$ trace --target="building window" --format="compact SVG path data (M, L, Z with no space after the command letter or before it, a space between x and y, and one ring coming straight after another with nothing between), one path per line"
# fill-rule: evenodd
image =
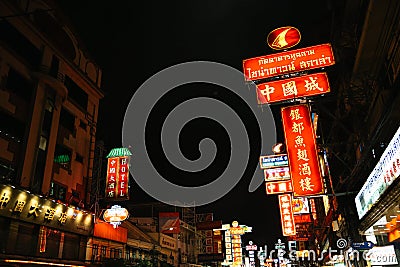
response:
M80 125L79 123L80 128L84 129L86 132L87 126L87 125L84 121L80 120Z
M18 56L24 60L33 67L39 66L41 60L42 54L40 50L31 43L29 39L28 39L22 34L11 24L5 19L0 19L0 41L5 44L7 44L8 48L14 51Z
M98 260L98 244L93 244L92 254L91 258L93 263L94 262Z
M67 110L64 108L62 108L60 114L60 125L61 125L72 134L73 133L75 133L75 116Z
M64 83L68 90L68 98L72 100L72 102L76 104L81 108L86 111L87 111L88 99L88 94L77 84L68 76L66 76L65 79L65 83Z
M107 247L103 245L102 247L101 245L101 257L102 259L106 258Z
M75 160L83 164L83 156L82 156L77 153L76 152Z
M25 131L25 124L14 117L2 111L0 111L0 136L5 139L9 141L12 141L20 144L24 137Z
M49 196L55 199L59 200L63 202L65 202L66 198L66 195L67 187L61 185L53 182L52 181L50 185Z
M63 168L69 171L70 169L71 157L72 153L71 150L70 150L64 146L59 144L56 144L54 159L55 164L56 163Z
M26 78L18 72L11 68L9 70L6 83L6 88L22 99L28 102L30 102L34 91L33 88L33 84Z

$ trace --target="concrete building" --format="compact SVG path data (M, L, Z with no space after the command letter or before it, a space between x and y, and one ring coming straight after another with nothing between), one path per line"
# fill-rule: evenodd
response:
M92 174L96 126L99 102L103 95L101 88L102 70L90 58L84 47L52 1L37 1L0 1L0 8L0 163L0 261L2 266L7 263L15 266L45 262L84 265L87 240L93 229L93 214L89 212L91 197L90 187Z

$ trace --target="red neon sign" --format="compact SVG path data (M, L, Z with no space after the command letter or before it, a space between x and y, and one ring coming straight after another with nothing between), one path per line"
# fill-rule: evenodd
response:
M257 96L259 104L270 104L276 102L288 100L296 98L303 97L319 95L324 94L330 92L330 88L327 77L326 73L316 73L314 74L306 75L298 77L287 79L268 82L257 85Z
M299 43L301 38L300 32L297 28L289 26L285 26L287 27L281 27L274 30L269 33L267 37L267 42L269 46L273 49L278 50L291 48Z
M288 107L283 107L281 111L287 151L294 196L309 196L318 195L324 193L324 189L322 177L320 172L317 154L316 142L313 127L311 121L309 109L307 105L302 104Z
M263 79L289 73L325 67L335 64L332 48L330 44L322 44L314 46L283 52L243 60L243 70L246 80L249 81Z
M125 200L129 199L129 188L128 190L129 182L129 157L125 156L120 157L116 157L108 158L107 172L106 185L106 199L121 200Z
M293 215L292 206L292 199L290 194L284 194L278 196L279 202L280 211L281 219L282 231L284 236L292 236L296 235L296 229Z
M269 194L280 194L285 193L292 192L292 184L290 180L283 180L285 181L271 182L267 182L265 183L266 187L266 193Z

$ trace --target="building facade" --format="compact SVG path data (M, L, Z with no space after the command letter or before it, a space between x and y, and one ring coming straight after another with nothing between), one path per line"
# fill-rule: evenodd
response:
M326 147L329 157L330 168L332 172L333 190L339 204L332 216L334 224L331 241L343 239L348 243L343 249L351 254L346 264L350 266L383 265L396 265L399 261L399 251L398 218L400 201L399 196L399 131L400 121L399 102L400 38L400 4L396 1L367 1L351 0L335 3L341 7L333 36L334 41L333 46L338 61L332 86L337 90L335 103L329 107L326 102L319 104L321 119L333 121L327 128L325 125ZM371 244L367 242L372 242L374 247L357 249L358 244ZM387 262L375 262L378 257L387 257ZM367 259L362 257L363 252L371 254ZM336 242L331 242L331 247L336 248Z
M0 237L0 262L14 266L44 262L56 262L66 264L85 265L86 247L94 225L94 216L89 210L92 196L90 191L94 153L95 136L99 102L103 95L101 88L101 69L90 59L81 42L77 38L66 20L51 1L1 1L0 6L0 154Z

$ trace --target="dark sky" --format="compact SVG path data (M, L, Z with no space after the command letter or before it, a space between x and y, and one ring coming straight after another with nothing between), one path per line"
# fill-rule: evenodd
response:
M319 0L305 1L292 0L282 1L254 0L152 1L98 1L62 0L58 3L71 22L92 58L99 64L103 71L103 83L102 88L106 95L101 102L98 126L98 138L103 139L108 148L121 146L121 130L124 113L131 97L143 82L162 69L184 62L202 60L222 63L242 71L242 60L253 57L274 53L265 42L269 32L278 27L293 26L300 30L302 38L297 48L330 42L331 23L333 12L330 1ZM257 149L254 149L248 171L236 187L221 199L211 204L197 208L197 212L214 212L214 219L221 219L225 224L236 220L253 228L253 233L246 236L245 240L252 240L258 244L274 244L281 234L277 197L265 195L265 186L260 186L255 192L249 193L247 189L251 178L249 174L258 161ZM146 198L145 193L133 184L132 202L139 202ZM183 136L181 144L184 150L192 139ZM223 137L213 135L215 142L224 142ZM197 85L196 90L210 90L207 86ZM162 170L170 180L174 175L167 170ZM179 95L186 94L191 88L182 88ZM194 125L193 135L201 127L201 121L199 126ZM213 173L208 173L208 181L213 180ZM252 140L252 147L256 147L259 141ZM132 168L140 168L132 160ZM278 130L278 141L283 141ZM181 99L175 94L174 102ZM218 92L219 88L214 88L210 91ZM221 157L222 161L230 159Z

